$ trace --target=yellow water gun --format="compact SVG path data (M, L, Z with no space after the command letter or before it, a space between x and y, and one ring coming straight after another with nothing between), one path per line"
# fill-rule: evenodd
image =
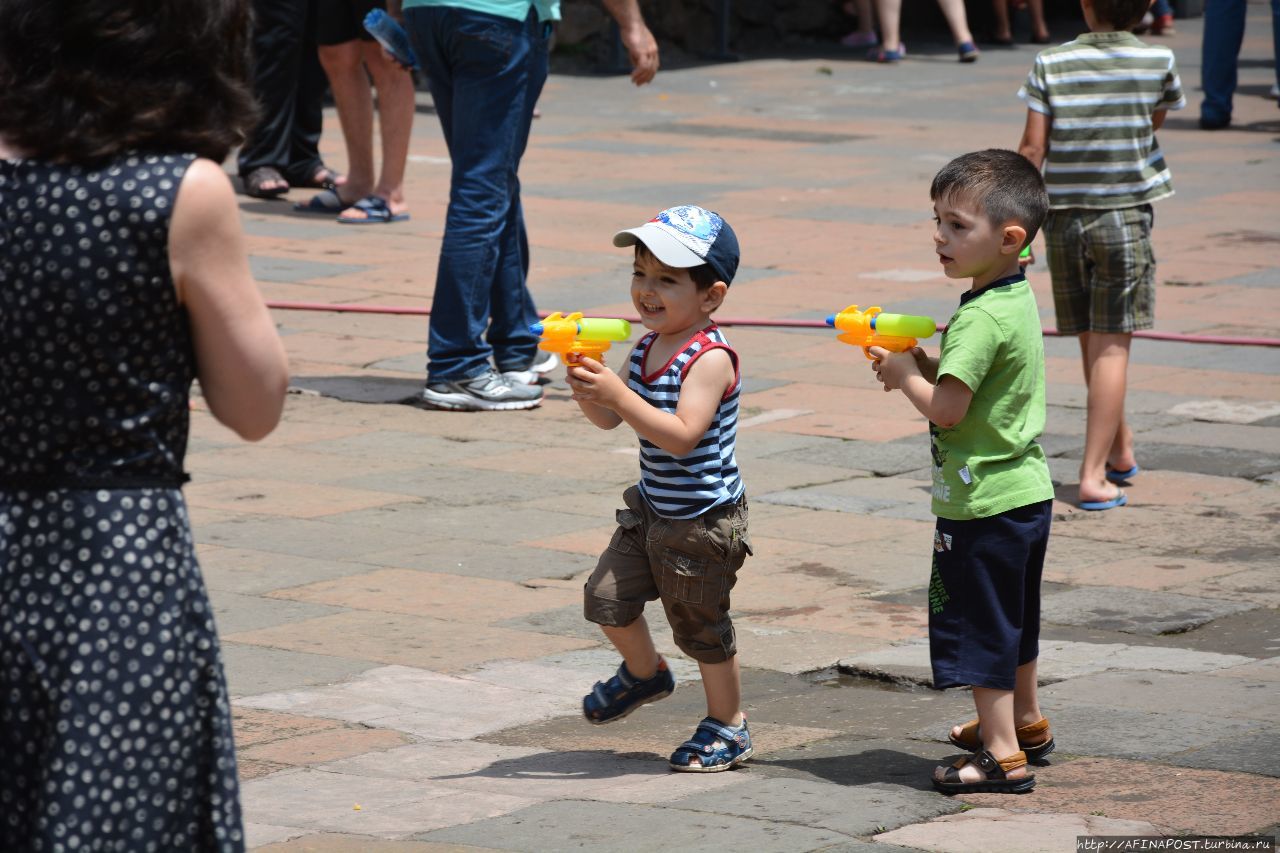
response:
M580 311L566 316L556 312L530 327L531 331L540 336L539 349L560 354L562 361L567 365L584 355L603 362L603 353L615 342L628 340L631 333L629 321L619 319L597 318L585 318Z
M838 313L827 317L825 323L843 333L837 339L850 345L862 347L867 358L873 360L868 347L877 346L893 352L904 352L917 345L919 338L930 338L936 331L936 324L931 318L911 315L883 313L880 307L874 306L862 311L856 303Z

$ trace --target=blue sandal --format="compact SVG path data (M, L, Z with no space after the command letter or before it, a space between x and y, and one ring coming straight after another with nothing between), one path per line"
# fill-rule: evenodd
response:
M672 770L683 772L717 772L729 770L753 756L753 749L744 714L742 725L738 727L728 727L711 717L704 718L699 724L692 738L676 749L668 760Z
M660 700L670 695L675 690L675 680L665 660L660 660L657 672L648 679L637 679L627 670L625 662L620 665L615 675L606 682L597 682L594 686L592 692L583 698L583 715L592 724L599 725L623 719L642 705Z
M358 218L339 215L336 220L341 224L352 225L361 225L391 223L409 220L411 216L407 213L393 213L387 201L377 196L367 196L353 203L348 209L353 208L362 212L365 216Z

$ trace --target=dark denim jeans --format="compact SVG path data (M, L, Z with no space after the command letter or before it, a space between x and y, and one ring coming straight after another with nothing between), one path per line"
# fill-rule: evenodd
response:
M537 337L527 328L539 319L527 287L528 251L517 172L528 138L534 108L548 73L548 25L539 23L534 11L525 22L447 6L424 6L405 9L406 26L425 71L452 162L450 197L434 293L428 345L428 382L469 378L486 371L491 356L498 370L524 370L535 360Z
M1206 0L1202 46L1202 85L1204 96L1200 112L1201 118L1210 122L1224 122L1231 118L1234 94L1237 84L1237 65L1244 34L1247 8L1247 0ZM1280 60L1280 0L1271 0L1273 48L1276 56ZM1280 82L1280 66L1277 66L1277 81Z

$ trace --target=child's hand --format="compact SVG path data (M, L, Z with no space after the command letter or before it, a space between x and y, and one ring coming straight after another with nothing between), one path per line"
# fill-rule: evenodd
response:
M620 377L599 361L585 356L578 356L568 368L567 373L568 384L573 392L572 398L577 401L587 401L606 408L615 409L628 389Z
M918 358L923 355L923 351L918 348L902 353L895 353L873 345L868 351L873 358L872 367L877 379L883 383L886 392L900 389L903 383L909 376L921 374Z

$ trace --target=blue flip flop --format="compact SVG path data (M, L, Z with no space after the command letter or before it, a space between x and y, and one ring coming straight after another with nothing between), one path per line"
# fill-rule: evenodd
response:
M361 219L345 218L341 216L337 217L339 224L357 225L380 224L407 221L411 216L407 213L394 214L385 200L377 196L367 196L354 203L351 207L361 210L365 214L365 218Z
M1128 481L1141 472L1139 466L1135 464L1134 466L1127 470L1121 471L1108 467L1105 474L1106 479L1113 483L1120 483Z
M1127 505L1127 498L1123 491L1120 491L1115 498L1104 501L1087 501L1079 503L1079 508L1083 510L1092 511L1100 511Z

